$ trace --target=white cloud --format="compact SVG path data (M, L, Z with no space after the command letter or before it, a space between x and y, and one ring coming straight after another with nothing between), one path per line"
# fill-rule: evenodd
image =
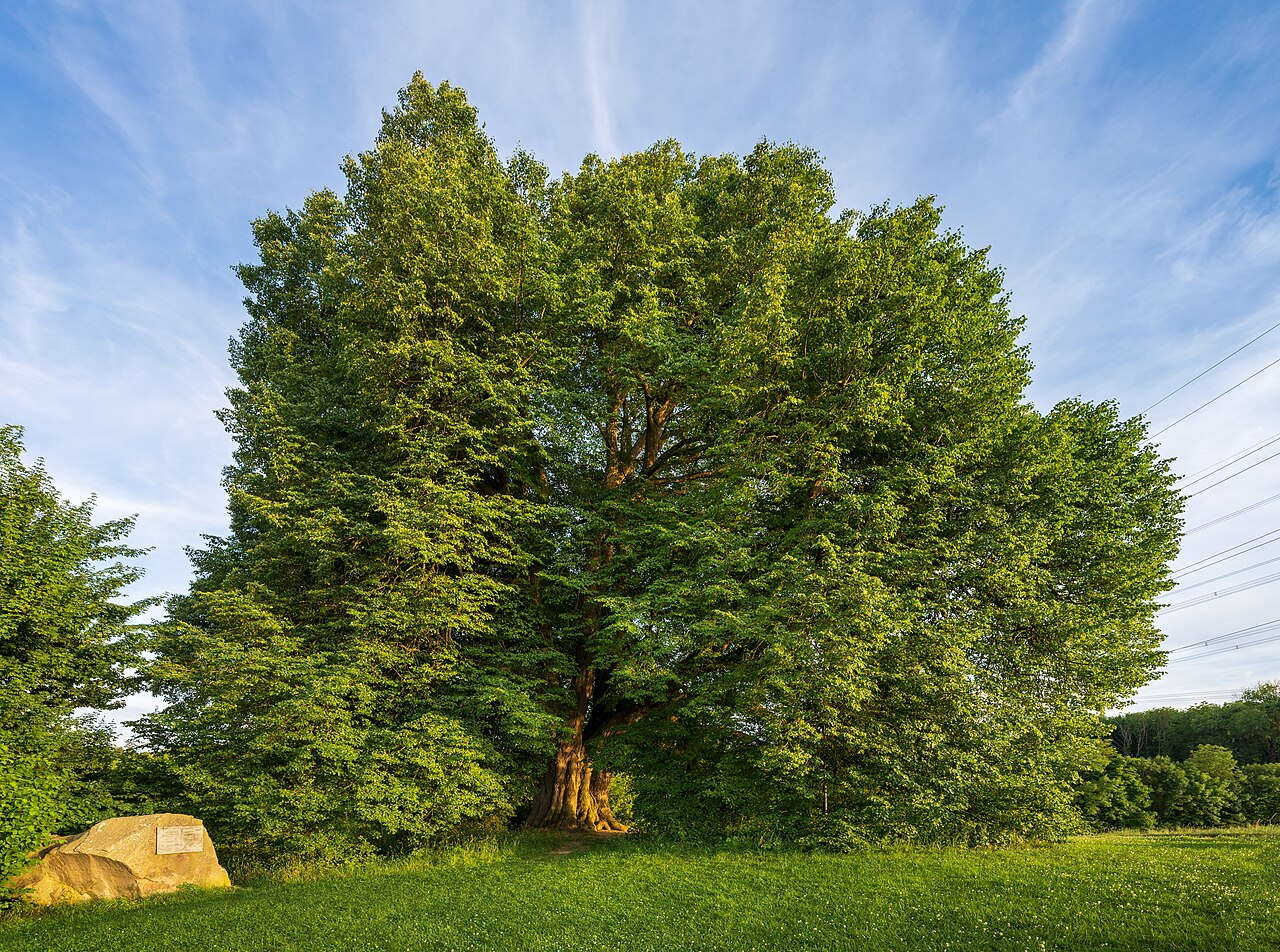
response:
M615 136L612 105L616 100L616 93L611 84L607 63L615 61L618 57L619 23L617 5L605 2L583 2L580 7L583 54L584 83L590 105L595 144L605 158L616 156L619 152Z
M235 5L71 4L30 15L22 96L40 96L41 115L6 150L0 205L0 402L70 496L98 491L105 516L139 511L138 542L159 547L148 562L160 591L180 587L187 571L181 549L222 520L218 472L231 447L211 413L231 379L224 344L242 318L228 264L252 258L247 220L268 207L296 206L312 188L341 184L340 156L369 146L383 109L415 70L464 86L502 151L519 142L558 172L593 150L616 155L674 135L694 152L748 151L761 135L815 146L826 155L844 206L938 194L951 224L1005 267L1015 310L1028 314L1038 400L1120 396L1124 410L1137 411L1280 317L1280 213L1276 200L1279 16L1208 10L1199 36L1181 36L1158 5L1091 0L1070 4L1056 21L1038 5L837 4L697 3L464 4L405 0L360 8L265 1ZM1265 376L1161 437L1163 446L1191 470L1278 430L1276 375ZM1275 595L1262 590L1168 616L1171 640L1256 622ZM1154 691L1240 685L1280 671L1264 654L1172 669ZM1166 423L1280 351L1266 341L1157 410ZM1188 519L1202 520L1268 494L1275 470L1265 466L1193 501ZM1187 538L1186 560L1238 541L1253 517Z
M1064 99L1069 99L1104 59L1111 41L1118 30L1134 13L1134 5L1120 0L1075 0L1067 11L1060 29L1045 45L1039 57L1014 83L1003 118L1024 122L1032 121L1051 123L1059 118L1058 112Z

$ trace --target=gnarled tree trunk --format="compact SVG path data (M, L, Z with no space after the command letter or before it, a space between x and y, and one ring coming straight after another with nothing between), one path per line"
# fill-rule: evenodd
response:
M608 793L611 776L607 771L593 769L583 742L576 740L560 745L535 797L527 825L534 828L574 831L607 832L626 832L627 828L612 815L609 804Z
M596 713L593 708L597 687L606 691L608 672L597 672L588 649L589 635L599 632L604 612L597 600L588 597L581 600L584 634L576 646L577 676L572 680L576 704L568 718L568 738L560 741L553 759L539 786L526 826L537 829L601 832L626 832L627 828L612 815L608 797L611 774L607 771L595 770L589 758L586 741L588 736L599 737L608 731L592 719ZM587 563L588 570L593 572L608 564L613 556L613 546L602 536L595 541ZM607 490L617 489L624 479L612 464L604 485Z

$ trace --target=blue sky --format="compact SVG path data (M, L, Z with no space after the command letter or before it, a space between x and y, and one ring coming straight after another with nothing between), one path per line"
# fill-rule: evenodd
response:
M30 457L41 456L66 497L98 496L102 518L137 513L134 543L154 547L139 595L183 590L189 575L183 549L226 525L219 479L232 447L213 415L232 379L225 348L244 316L232 264L253 259L249 221L267 210L298 206L312 189L341 186L340 157L370 145L380 114L413 72L464 86L502 153L522 145L556 170L574 168L588 151L615 156L673 136L694 153L747 152L762 137L811 145L826 157L843 208L938 195L950 224L1001 264L1037 370L1030 396L1043 408L1067 396L1118 400L1125 413L1138 413L1280 319L1280 6L1267 2L657 2L151 3L12 0L0 9L0 422L23 424ZM1280 434L1280 365L1161 434L1159 444L1186 474ZM1192 488L1183 567L1280 526L1280 500L1203 530L1203 524L1279 492L1280 457L1210 489L1207 485L1280 449L1280 442ZM1280 679L1280 642L1170 664L1167 675L1139 694L1139 706L1219 701L1260 680ZM1280 618L1280 580L1164 615L1169 647ZM1154 432L1280 356L1279 329L1150 411ZM1278 543L1183 577L1185 587L1280 555ZM1276 563L1168 596L1172 604L1280 571Z

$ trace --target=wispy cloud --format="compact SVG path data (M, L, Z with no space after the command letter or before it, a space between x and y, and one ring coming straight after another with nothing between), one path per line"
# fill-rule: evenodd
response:
M41 339L41 329L54 316L66 310L68 294L64 283L37 261L38 252L27 222L19 220L14 226L11 234L0 241L0 325L8 345L5 358L11 365L28 364L34 369L38 365L34 358Z
M1135 4L1114 0L1075 0L1068 9L1059 30L1050 38L1033 64L1014 81L1003 117L1025 121L1031 118L1051 99L1055 108L1062 105L1062 92L1069 91L1103 62L1116 32L1135 12ZM1057 117L1051 112L1045 118L1051 122Z
M612 107L615 97L607 64L617 60L617 43L619 35L618 5L599 2L585 2L580 5L584 84L591 111L594 140L599 150L606 157L617 156L618 150L615 134Z
M254 257L247 222L266 208L297 204L315 187L341 186L340 156L370 146L379 116L414 70L464 86L501 150L523 144L559 172L592 150L613 156L673 135L694 152L748 151L760 136L812 145L824 153L845 207L936 193L971 244L993 246L1038 368L1032 395L1044 405L1076 392L1136 411L1280 317L1280 205L1277 201L1280 13L1264 4L1208 6L1096 0L1054 4L808 3L649 0L527 4L399 0L363 7L290 2L143 5L100 2L32 6L15 19L21 60L4 91L12 131L0 145L0 404L71 497L97 491L106 515L140 512L139 542L156 545L152 579L163 591L182 586L187 566L180 550L222 519L218 472L231 447L211 413L230 380L224 343L243 317L229 264ZM1191 469L1280 428L1277 384L1267 375L1161 437L1165 450ZM1265 591L1169 616L1171 638L1247 624L1263 604ZM1158 409L1164 423L1280 352L1267 342ZM1188 519L1204 519L1266 493L1278 470L1263 467L1193 501ZM1255 655L1169 675L1169 685L1240 686L1231 679L1280 675ZM1229 544L1240 523L1188 538L1188 557Z
M45 218L37 225L20 221L0 242L0 402L4 422L23 424L30 454L44 457L56 485L66 497L77 501L96 494L101 519L140 514L134 542L159 549L146 560L149 576L135 588L138 595L180 590L188 573L182 547L197 541L200 532L216 532L226 519L217 482L229 454L229 441L210 411L224 402L223 390L234 381L223 357L226 337L240 320L238 302L222 288L186 279L122 258L55 218Z

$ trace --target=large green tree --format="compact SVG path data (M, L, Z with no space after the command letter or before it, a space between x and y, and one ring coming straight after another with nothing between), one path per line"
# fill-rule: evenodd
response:
M141 577L141 570L130 562L144 553L124 541L134 525L130 518L93 523L93 499L76 505L61 498L39 460L30 465L23 461L22 429L4 425L0 429L0 738L17 746L42 746L76 707L108 708L118 706L133 683L128 666L135 661L140 628L131 621L156 600L123 600L125 589Z
M24 463L21 428L0 425L0 889L46 835L78 817L73 791L74 764L67 764L67 748L77 740L72 712L80 707L116 708L132 683L128 666L136 660L138 626L131 621L155 601L124 599L126 588L142 576L132 560L143 553L124 542L134 523L130 518L94 523L92 499L76 505L61 498L40 461Z
M385 118L375 148L347 161L347 194L316 193L298 210L254 225L262 262L242 268L250 316L231 352L241 383L223 417L239 446L227 476L233 531L195 554L199 578L160 641L153 677L172 705L148 726L210 809L250 835L393 848L526 805L532 826L617 830L607 797L612 770L628 770L647 821L746 829L768 817L788 835L986 835L1030 831L1070 812L1069 779L1095 753L1101 712L1147 680L1161 659L1152 618L1176 545L1180 501L1139 420L1121 420L1113 405L1069 401L1042 415L1023 396L1031 369L995 267L942 225L933 202L835 215L831 177L811 150L764 142L747 156L694 157L672 141L608 162L593 156L556 182L528 155L500 162L460 90L414 79Z

